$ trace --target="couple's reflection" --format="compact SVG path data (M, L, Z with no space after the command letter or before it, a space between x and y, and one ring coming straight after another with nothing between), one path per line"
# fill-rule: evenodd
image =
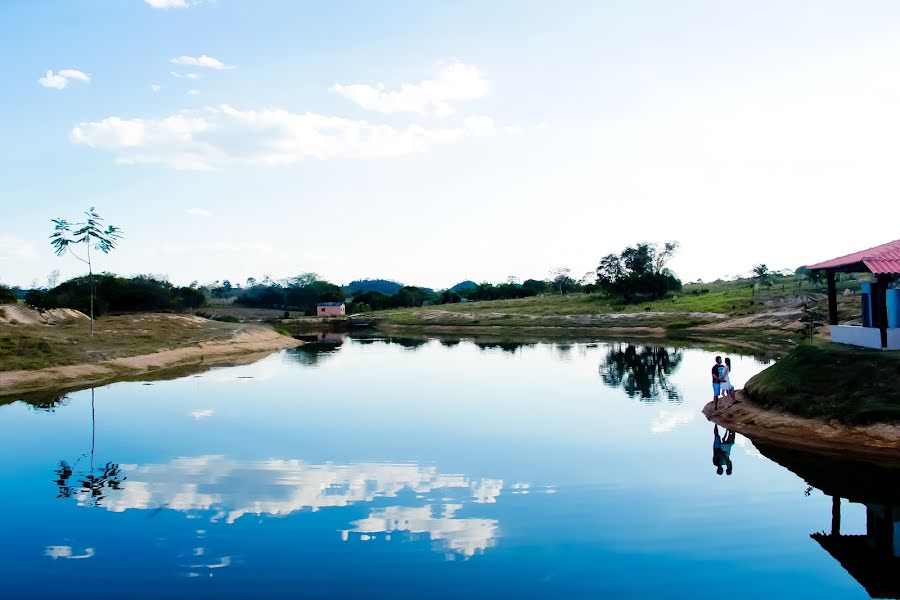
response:
M712 460L713 464L716 468L717 475L722 475L723 471L727 475L731 475L733 471L733 464L731 458L731 452L735 442L736 436L736 432L725 430L724 438L720 436L718 425L714 425L713 455Z

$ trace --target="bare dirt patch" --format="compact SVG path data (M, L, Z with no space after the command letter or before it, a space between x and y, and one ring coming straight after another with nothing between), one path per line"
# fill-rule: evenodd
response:
M77 310L65 308L39 311L28 307L16 305L0 305L0 323L17 325L51 325L73 320L80 320L89 319L89 317Z

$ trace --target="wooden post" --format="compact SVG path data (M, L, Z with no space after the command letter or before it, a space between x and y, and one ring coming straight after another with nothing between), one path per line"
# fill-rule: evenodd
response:
M834 536L840 535L841 511L840 497L836 496L832 496L832 516L831 535Z
M835 272L831 270L826 270L827 284L827 292L829 316L829 325L838 325L837 298L835 276Z
M877 275L878 288L877 293L878 302L877 306L878 318L878 323L880 331L882 349L887 348L887 333L888 325L887 302L887 292L890 279L887 275Z

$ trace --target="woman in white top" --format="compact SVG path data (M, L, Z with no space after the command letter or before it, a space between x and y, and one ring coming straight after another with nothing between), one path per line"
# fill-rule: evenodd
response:
M721 388L726 398L730 398L732 401L736 401L735 394L735 389L730 380L731 362L730 357L726 357L724 361L725 365L723 376L724 380L721 385Z

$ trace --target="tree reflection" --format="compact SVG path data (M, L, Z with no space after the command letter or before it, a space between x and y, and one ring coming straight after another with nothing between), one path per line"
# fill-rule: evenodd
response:
M58 493L56 498L71 498L74 489L68 483L69 478L73 475L73 469L65 460L61 460L58 467L54 472L58 478L54 481L58 488Z
M495 349L498 349L504 352L513 353L526 346L531 346L535 345L521 342L502 341L496 342L477 342L476 340L475 344L479 349L483 351Z
M304 341L303 345L287 350L287 356L300 364L307 366L316 366L322 361L336 354L346 339L346 334L330 332L320 332L306 335L298 335L294 338Z
M68 404L70 399L69 393L49 392L39 392L35 393L27 394L18 399L25 403L33 410L41 412L55 412L55 410Z
M94 468L92 464L89 473L83 474L79 482L80 486L78 496L86 506L101 506L103 501L106 497L106 490L120 490L125 479L118 464L108 462L102 467Z
M75 498L85 505L90 506L101 506L107 495L107 490L122 490L122 485L126 478L117 463L107 462L102 466L95 467L96 439L95 389L91 388L91 395L92 435L89 461L85 469L77 470L78 465L83 459L88 458L88 453L83 454L70 466L66 460L59 460L59 465L54 471L57 494L56 498ZM70 481L73 476L77 476L77 485L70 485Z
M662 397L675 402L681 402L682 398L680 391L670 382L669 378L677 369L683 357L682 350L659 347L626 345L616 344L611 347L599 368L599 372L604 383L610 387L617 388L621 387L632 398L637 397L642 401L657 401Z

